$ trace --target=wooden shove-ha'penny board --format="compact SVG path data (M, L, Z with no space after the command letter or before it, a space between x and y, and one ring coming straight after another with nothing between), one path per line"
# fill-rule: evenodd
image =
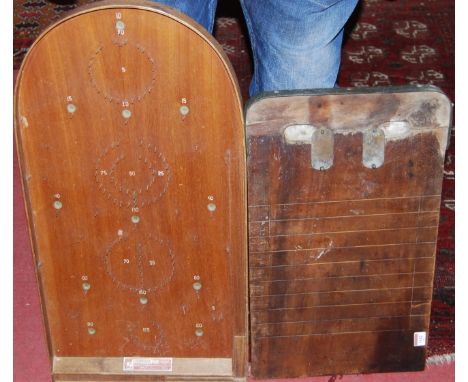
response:
M390 87L388 88L331 90L303 93L266 94L252 101L246 110L246 125L248 164L250 310L252 339L252 374L259 378L412 370L424 370L428 334L444 159L451 120L451 103L436 87Z
M220 47L210 35L187 17L169 8L142 1L106 1L78 9L45 31L32 46L19 73L15 99L16 136L28 219L40 291L53 375L55 381L176 380L241 380L246 376L247 334L247 239L245 153L242 106L234 73Z

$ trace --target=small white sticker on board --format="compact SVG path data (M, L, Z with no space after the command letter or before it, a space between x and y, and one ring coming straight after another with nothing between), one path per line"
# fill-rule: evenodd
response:
M139 372L172 372L172 358L144 358L124 357L123 362L123 371Z
M426 332L415 332L414 335L414 347L426 346Z

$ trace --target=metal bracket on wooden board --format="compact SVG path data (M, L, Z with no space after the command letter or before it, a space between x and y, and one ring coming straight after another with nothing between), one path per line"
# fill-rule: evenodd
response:
M372 128L374 129L367 130L363 132L363 141L362 162L365 167L374 169L382 166L384 162L385 156L385 135L384 131L380 128Z
M325 127L318 128L314 126L305 124L288 126L284 131L284 138L288 144L311 144L311 164L312 168L321 171L331 169L334 159L334 131ZM380 126L362 131L363 137L362 164L367 168L375 169L383 165L385 157L385 132Z
M334 138L333 131L329 129L325 128L314 129L316 130L312 133L311 144L311 163L313 168L321 171L326 170L332 167L334 158Z

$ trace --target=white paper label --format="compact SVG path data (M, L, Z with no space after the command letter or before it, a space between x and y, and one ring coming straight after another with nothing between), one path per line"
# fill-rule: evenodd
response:
M414 335L414 346L416 347L425 346L426 344L426 332L415 332Z
M125 357L123 360L123 371L138 371L145 372L149 371L168 372L172 372L172 358L132 358Z

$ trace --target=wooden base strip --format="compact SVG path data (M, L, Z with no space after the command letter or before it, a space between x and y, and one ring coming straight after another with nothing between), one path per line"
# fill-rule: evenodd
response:
M127 372L123 370L123 357L54 357L53 364L53 373L59 375L70 375L74 374L79 375L88 375L92 374L101 375L113 375L117 376L122 375L158 375L184 377L190 377L194 376L201 377L231 377L233 373L232 368L232 359L228 358L172 358L172 372L156 371L138 371Z

